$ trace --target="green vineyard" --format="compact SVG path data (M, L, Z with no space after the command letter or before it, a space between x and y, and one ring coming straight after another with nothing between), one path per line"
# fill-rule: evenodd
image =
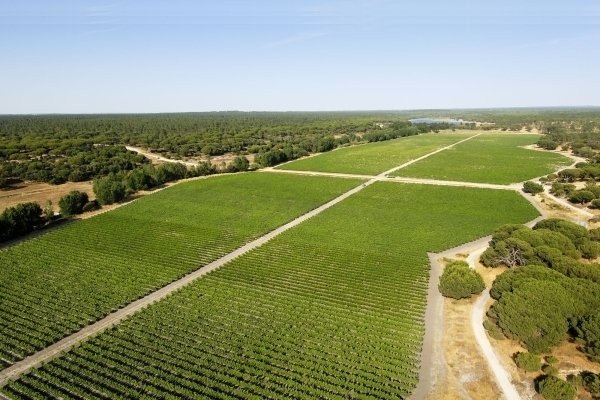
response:
M271 174L247 174L219 177L180 184L89 220L80 221L0 251L0 370L119 308L220 257L253 239L312 209L361 182L354 180L343 180L318 177L284 177Z
M12 398L302 398L362 399L404 398L410 395L418 381L429 271L427 252L440 251L485 235L504 223L522 223L538 216L530 204L515 192L391 183L376 183L308 221L284 233L265 245L252 251L51 362L4 387L1 392Z
M528 134L484 134L440 153L434 155L400 170L392 175L399 176L446 180L504 184L516 183L551 173L562 167L566 167L572 163L568 158L561 155L547 152L526 149L522 147L536 142L541 136Z
M397 139L389 141L342 148L315 156L291 162L276 168L280 169L310 171L333 172L355 174L376 175L408 161L457 142L476 133L455 133L425 134Z

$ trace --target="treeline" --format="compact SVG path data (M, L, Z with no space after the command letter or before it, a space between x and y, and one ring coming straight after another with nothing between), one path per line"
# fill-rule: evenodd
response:
M126 151L123 145L140 146L173 159L204 158L230 153L241 155L255 154L257 166L270 166L316 152L323 152L352 143L386 140L441 129L441 125L431 126L427 125L413 126L403 118L394 113L377 112L297 113L258 113L225 112L219 113L146 114L134 115L59 115L37 116L0 116L0 186L6 186L16 179L57 183L87 180L137 168L149 161L137 154Z
M212 156L240 152L258 153L282 146L292 146L310 152L317 151L318 142L325 137L346 137L351 141L360 135L376 128L375 123L399 121L403 118L391 113L271 113L220 112L216 113L188 113L166 114L18 116L0 116L0 134L5 152L14 149L32 151L38 147L40 155L46 147L48 151L71 141L76 145L79 140L89 144L124 144L142 146L171 157L190 157L204 155Z
M110 204L122 201L126 199L133 194L141 190L151 190L161 186L165 183L187 178L210 175L222 172L239 172L249 170L249 161L244 157L238 157L223 171L217 169L208 162L203 162L194 167L187 167L183 164L179 163L168 163L162 164L156 167L148 165L129 171L122 171L98 178L93 181L93 190L99 203L103 205Z
M453 129L457 126L445 123L421 124L413 124L408 121L397 121L385 126L378 130L371 131L364 135L364 138L369 142L373 142L384 141L398 138L417 135L422 133L435 132L446 129Z
M488 317L484 324L491 336L500 339L505 337L519 341L528 351L515 354L514 359L518 367L530 372L543 372L535 381L536 390L546 399L574 399L578 385L595 396L600 395L600 375L588 372L569 376L567 381L558 378L557 358L551 355L545 357L546 364L541 365L540 354L551 352L552 348L569 339L575 341L580 349L593 361L600 362L600 265L593 262L600 253L600 228L590 230L568 221L557 219L547 219L539 222L532 229L522 225L506 225L495 232L488 248L482 255L480 261L485 265L491 267L502 265L511 267L496 278L490 290L491 297L496 300L487 313Z
M60 184L68 181L75 182L91 180L97 177L121 171L131 170L150 162L144 156L126 150L125 146L115 145L78 144L65 144L49 150L49 146L38 148L31 152L5 149L3 158L0 158L0 187L7 187L14 179Z
M249 161L243 157L238 157L223 171L217 169L209 163L204 162L190 168L180 163L167 163L157 166L145 165L129 171L120 171L93 179L93 189L96 199L91 201L87 193L78 191L72 191L64 195L58 202L60 212L57 216L50 201L45 205L44 209L36 202L23 203L6 209L0 215L0 242L14 239L40 229L65 220L75 215L96 210L102 206L120 202L126 200L140 190L152 190L170 182L186 178L215 174L221 172L237 172L249 170Z
M488 248L481 256L481 263L489 267L504 265L512 268L499 275L491 288L490 295L497 300L488 313L492 325L498 327L505 336L518 340L530 351L536 353L546 352L569 337L580 341L582 350L595 360L600 362L600 264L590 262L600 256L600 229L589 230L571 222L558 219L547 219L539 222L532 229L522 225L507 225L495 232Z
M5 209L0 215L0 242L10 240L29 233L45 225L49 221L50 215L44 215L40 205L34 202L28 202Z
M399 114L408 118L450 118L489 123L493 124L493 128L515 131L523 129L536 129L541 133L560 135L570 135L576 132L587 133L591 134L600 132L600 107L552 107L548 108L524 108L445 110L424 110L399 112Z

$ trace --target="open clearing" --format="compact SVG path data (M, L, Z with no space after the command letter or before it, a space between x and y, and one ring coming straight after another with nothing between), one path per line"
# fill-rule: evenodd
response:
M333 151L294 161L275 167L279 169L327 172L337 172L342 173L375 175L388 170L403 163L474 135L479 132L467 132L428 134L406 137L388 141L341 148Z
M77 222L0 251L0 366L5 367L46 346L121 307L208 263L359 184L359 180L296 176L286 177L273 174L244 174L217 177L180 184L88 220Z
M52 201L54 210L59 211L58 203L61 197L73 190L77 190L85 192L89 195L90 200L95 198L92 188L92 182L87 181L85 182L69 182L59 185L54 185L46 183L34 182L28 182L20 184L13 188L0 190L0 212L9 207L12 207L18 204L26 202L37 202L43 208L48 200Z
M400 398L408 396L415 387L419 371L424 311L429 272L427 251L438 251L483 236L504 223L521 223L534 218L538 212L516 192L494 190L378 182L198 281L37 370L6 386L2 391L11 397L42 396L111 398L133 396L259 397ZM281 179L293 179L295 185L298 177L284 175ZM331 188L333 179L321 180Z
M521 134L484 134L409 166L394 173L397 176L444 180L504 184L516 183L551 173L560 168L570 165L572 161L566 157L554 153L530 150L521 147L534 143L539 139L539 135Z

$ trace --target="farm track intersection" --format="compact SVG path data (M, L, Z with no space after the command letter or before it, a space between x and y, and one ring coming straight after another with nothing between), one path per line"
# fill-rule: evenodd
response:
M413 163L419 161L479 135L475 135L451 145L435 151L375 176L371 175L364 175L267 169L262 173L279 173L361 179L367 180L358 186L344 193L333 200L309 212L220 258L212 263L201 268L179 280L174 282L127 306L72 335L67 337L51 346L38 352L18 363L0 372L0 386L17 377L57 356L90 337L96 335L140 310L148 305L161 299L215 269L251 250L258 247L291 228L307 220L369 186L376 182L390 182L463 187L520 191L515 185L500 185L479 183L396 177L388 177L387 175Z

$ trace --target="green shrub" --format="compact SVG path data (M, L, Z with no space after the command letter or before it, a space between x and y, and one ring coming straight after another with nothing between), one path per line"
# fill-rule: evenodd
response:
M569 197L569 201L573 203L580 204L585 204L590 202L595 199L595 197L593 193L587 190L578 190L570 195Z
M490 319L486 319L483 324L484 327L487 331L490 337L491 337L497 340L502 340L506 339L506 338L499 327L498 327L494 321Z
M93 185L93 190L99 203L102 204L110 204L124 200L127 193L125 184L116 175L109 175L104 177L94 180Z
M68 193L61 198L59 202L60 213L65 216L69 216L82 213L84 207L88 201L88 197L87 193L82 192L74 190Z
M480 293L485 289L485 285L481 275L469 267L467 263L463 261L455 261L448 264L445 268L440 280L438 288L442 295L446 297L450 297L456 299L460 299L470 297L471 295Z
M572 384L554 376L544 376L536 381L536 389L546 400L571 400L575 398L576 394L576 388Z
M548 150L554 150L558 147L559 143L555 141L548 137L542 137L536 143L538 147Z
M539 371L541 365L540 356L538 355L526 352L520 352L515 354L513 358L517 366L527 372L534 372Z
M558 374L558 370L555 366L547 364L542 367L542 372L547 375L550 375L555 376Z
M523 189L522 187L523 192L532 194L533 195L540 193L544 191L544 189L542 185L531 181L528 181L523 184Z

